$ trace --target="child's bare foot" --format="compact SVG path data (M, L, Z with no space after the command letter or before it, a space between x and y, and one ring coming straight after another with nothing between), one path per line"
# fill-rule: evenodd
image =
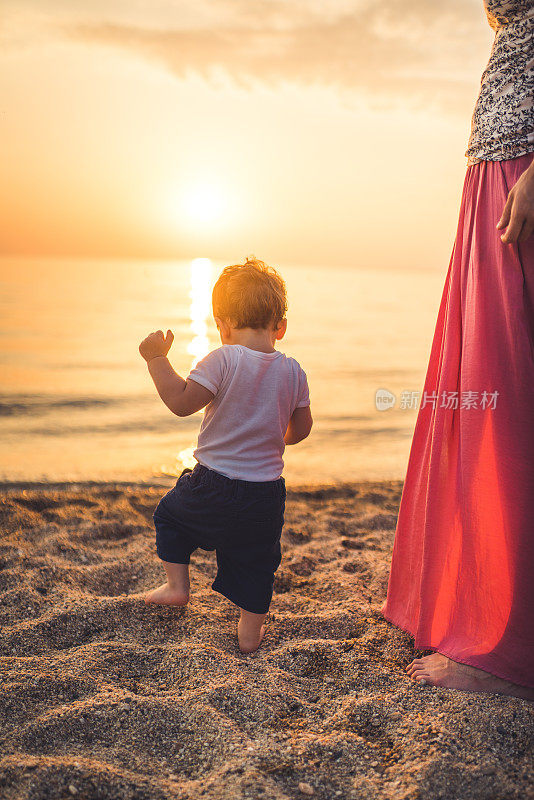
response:
M482 670L456 662L439 653L434 653L419 659L416 659L405 669L413 680L421 685L431 685L467 691L497 693L534 700L534 689L514 684Z
M155 604L179 606L185 606L189 600L189 592L184 592L177 588L169 586L169 583L166 583L149 593L145 598L145 602L148 604Z
M257 614L241 609L241 616L237 628L239 646L241 653L248 654L254 652L258 649L265 635L265 627L264 622L267 614Z
M166 562L162 562L168 577L168 581L164 584L151 592L145 598L146 603L177 606L185 606L189 600L190 583L189 582L189 565Z

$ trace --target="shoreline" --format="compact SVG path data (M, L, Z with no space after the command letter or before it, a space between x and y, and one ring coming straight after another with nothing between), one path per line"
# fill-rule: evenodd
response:
M52 491L63 492L88 489L122 489L130 491L149 489L155 489L168 490L174 486L179 476L160 481L156 480L136 481L91 480L49 481L0 481L0 494L15 491ZM299 482L292 483L286 482L287 494L293 496L308 496L312 497L316 495L342 496L349 495L363 488L369 490L389 487L402 488L403 480L370 480L311 483Z

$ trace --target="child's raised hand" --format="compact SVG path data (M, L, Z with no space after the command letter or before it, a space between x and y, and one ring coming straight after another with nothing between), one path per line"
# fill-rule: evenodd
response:
M167 330L167 334L164 336L163 331L159 330L155 332L151 332L139 345L139 351L141 355L147 362L151 359L158 356L166 356L169 351L174 339L174 335L171 330Z

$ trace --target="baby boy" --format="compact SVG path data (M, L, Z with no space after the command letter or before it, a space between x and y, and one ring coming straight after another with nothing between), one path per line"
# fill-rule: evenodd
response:
M196 549L215 550L218 570L211 587L239 607L241 613L237 628L239 647L246 654L258 649L264 634L264 623L272 599L274 575L281 561L280 538L284 521L286 492L282 457L286 445L296 444L309 436L312 426L307 375L296 360L275 349L275 343L285 335L287 302L285 284L276 270L251 257L244 264L225 267L214 286L212 298L214 318L223 344L198 362L186 379L177 375L166 357L174 338L171 330L153 332L138 346L162 400L174 414L183 417L205 409L194 457L197 462L193 470L184 470L174 486L158 503L153 516L156 532L156 548L167 575L167 582L146 597L146 603L185 606L189 599L189 558Z

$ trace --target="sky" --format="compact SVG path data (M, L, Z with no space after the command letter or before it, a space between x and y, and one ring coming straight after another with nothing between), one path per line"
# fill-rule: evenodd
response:
M472 111L493 38L480 0L328 0L85 0L4 0L0 32L0 252L6 255L123 258L213 258L234 263L252 253L271 264L446 269L452 246L466 164L465 155Z

